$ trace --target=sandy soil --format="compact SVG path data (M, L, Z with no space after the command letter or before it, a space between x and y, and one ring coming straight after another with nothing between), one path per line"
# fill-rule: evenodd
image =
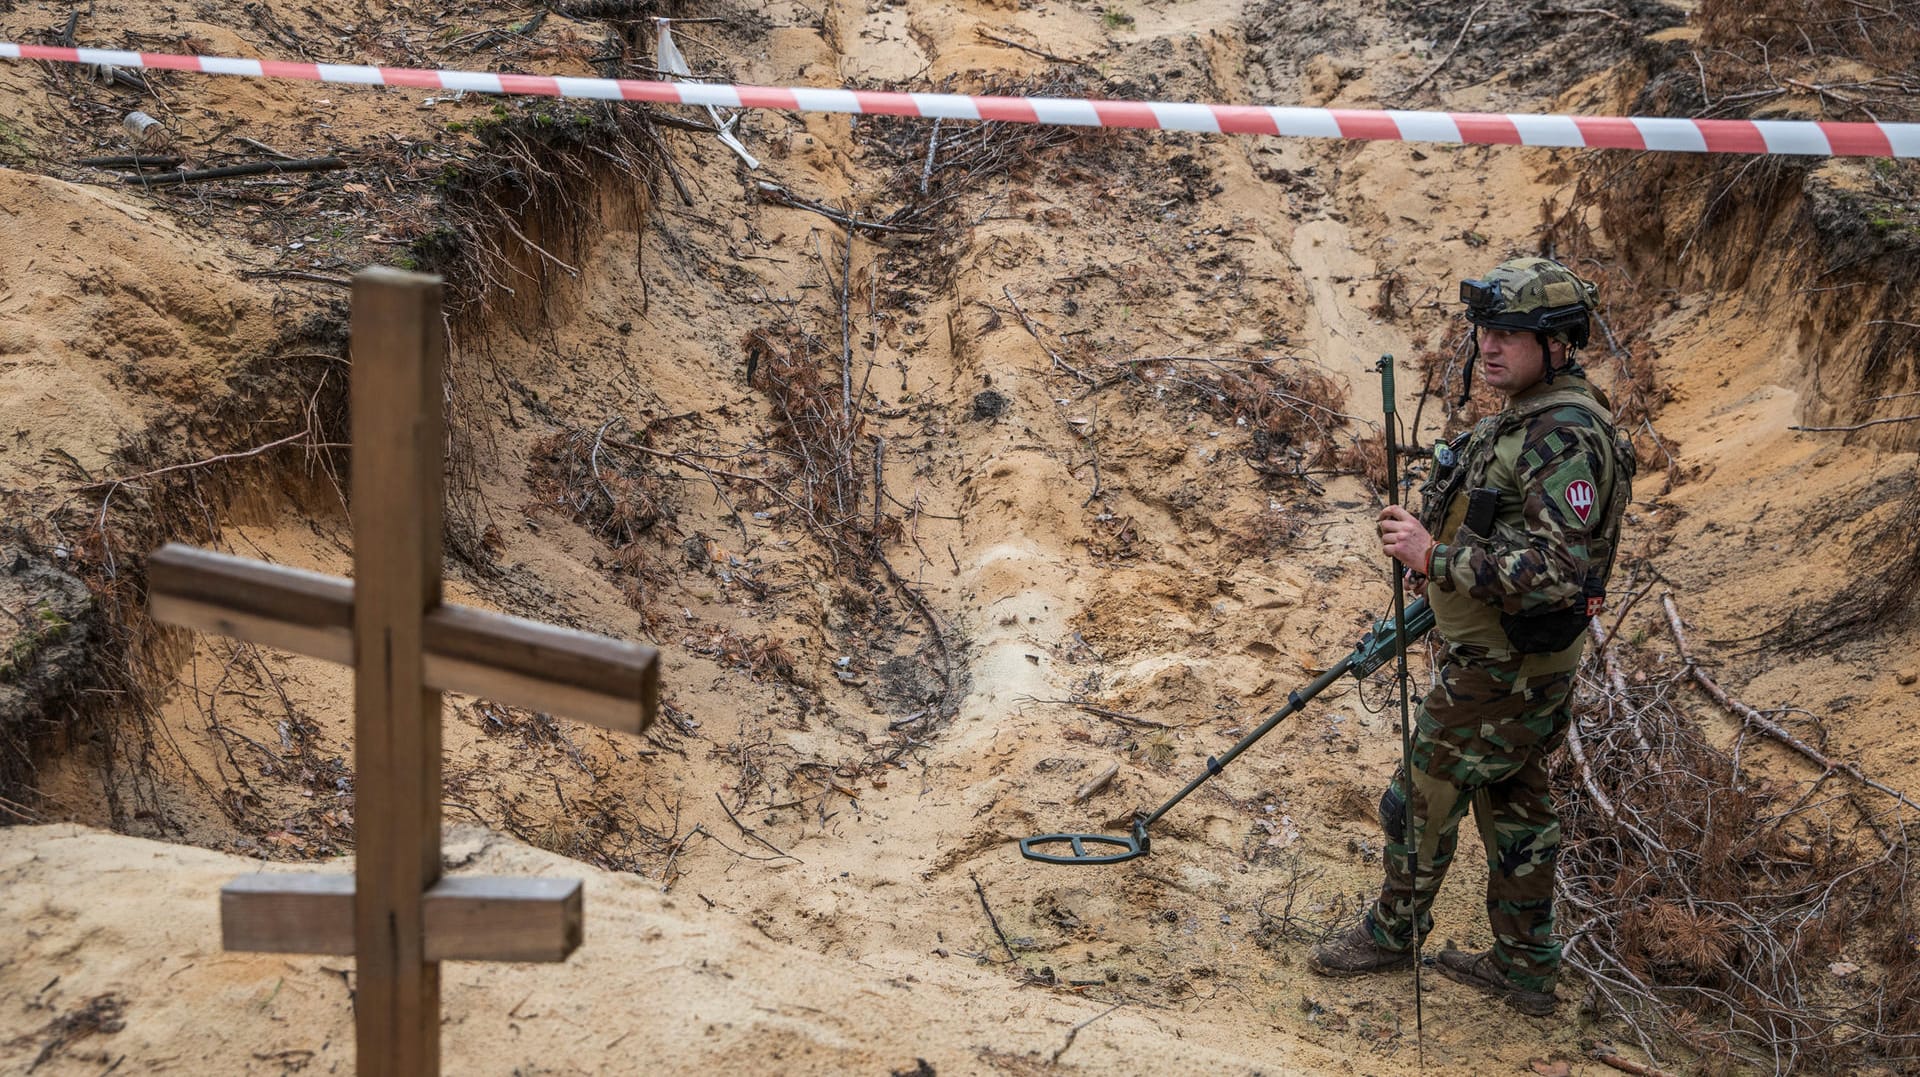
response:
M520 262L529 294L454 326L455 482L486 553L450 562L449 598L659 644L668 713L645 739L455 697L445 721L449 870L586 878L588 942L565 966L449 966L443 1031L448 1073L1413 1073L1419 1065L1409 977L1328 983L1304 969L1311 931L1346 919L1378 882L1377 793L1399 752L1387 681L1338 688L1159 823L1153 857L1118 868L1056 868L1019 859L1015 838L1056 829L1114 829L1162 801L1351 645L1390 595L1370 525L1381 495L1342 462L1274 478L1251 465L1293 465L1212 397L1224 369L1253 358L1320 374L1342 392L1305 427L1336 453L1377 429L1379 353L1402 356L1401 409L1418 406L1417 356L1446 343L1454 282L1522 249L1576 206L1576 179L1595 157L1551 151L1111 134L1084 137L968 183L936 238L858 238L844 317L868 439L885 438L886 557L933 612L955 668L943 693L940 648L901 587L847 568L785 502L653 456L620 465L660 498L661 520L623 547L554 500L554 439L600 431L754 475L782 466L777 413L750 368L751 333L841 341L839 230L816 214L753 195L760 181L876 219L918 178L928 124L766 114L740 121L763 170L748 174L709 135L663 131L692 204L661 182L645 220L611 215L583 241ZM26 930L0 949L0 1065L46 1074L351 1072L350 961L221 953L214 893L231 876L315 860L350 871L352 742L347 671L219 640L141 639L178 678L140 721L151 747L105 778L87 751L51 752L36 772L43 801L0 836L1 905ZM315 421L311 403L261 399L292 364L338 362L287 343L344 292L244 271L340 272L405 251L428 210L371 169L347 173L359 210L281 206L297 188L253 188L264 206L135 191L67 162L119 146L117 94L18 63L0 69L1 119L38 155L0 173L0 401L11 435L0 472L10 513L138 531L149 503L135 482L105 506L83 484L251 447ZM1676 467L1644 478L1630 527L1725 684L1754 705L1803 707L1835 751L1897 788L1920 788L1913 622L1862 643L1757 656L1739 649L1791 610L1849 588L1863 541L1912 484L1914 453L1786 429L1809 415L1809 341L1787 288L1760 280L1736 297L1680 287L1634 310L1666 394L1653 435ZM681 44L699 70L772 85L1072 77L1078 68L989 41L977 29L1076 61L1138 97L1381 107L1435 66L1454 27L1393 23L1364 4L1062 4L759 1L715 9L728 23L687 27ZM235 132L299 154L404 140L454 142L497 103L291 84L175 79L164 84L177 143L203 157ZM352 529L325 458L293 448L205 469L210 522L171 513L151 526L287 565L345 573ZM124 32L220 54L283 54L289 34L334 57L489 66L449 42L527 13L479 8L433 26L372 4L351 24L270 2L251 21L126 4ZM1560 1017L1529 1022L1435 976L1424 999L1426 1073L1597 1071L1584 1046L1618 1035L1566 988ZM1409 107L1618 109L1620 88L1606 71L1490 68L1473 50ZM1469 835L1438 911L1440 940L1487 946L1480 857ZM555 15L511 61L578 74L607 29ZM1091 392L1065 366L1112 374L1165 355L1194 357ZM0 16L0 37L60 23L52 8L23 3ZM1666 632L1650 598L1626 622L1659 661ZM102 573L83 526L57 535L91 579ZM1754 745L1755 766L1805 781L1804 765ZM1081 804L1075 790L1112 763L1118 776ZM1699 699L1696 714L1730 741L1733 722ZM1412 435L1430 441L1441 420L1436 400ZM119 40L96 14L81 39Z

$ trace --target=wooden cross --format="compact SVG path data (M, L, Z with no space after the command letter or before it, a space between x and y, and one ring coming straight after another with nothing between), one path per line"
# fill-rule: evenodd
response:
M355 671L356 875L255 874L228 883L221 895L223 945L229 950L352 955L357 960L356 1046L361 1075L417 1075L439 1073L439 962L449 960L562 961L582 942L581 882L538 878L441 878L441 691L460 691L638 733L658 711L658 663L655 649L441 602L444 333L439 278L374 267L353 278L351 399L354 577L351 581L176 545L154 551L148 564L151 613L158 620L352 665Z

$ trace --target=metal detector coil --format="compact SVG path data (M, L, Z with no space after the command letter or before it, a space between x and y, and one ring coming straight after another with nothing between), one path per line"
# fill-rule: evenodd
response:
M1126 861L1150 853L1151 843L1144 819L1136 819L1130 835L1124 838L1108 835L1059 833L1020 839L1019 845L1022 855L1029 859L1052 864L1108 864ZM1105 853L1087 851L1089 843L1115 848L1123 851ZM1046 851L1043 847L1064 845L1071 849L1070 853Z

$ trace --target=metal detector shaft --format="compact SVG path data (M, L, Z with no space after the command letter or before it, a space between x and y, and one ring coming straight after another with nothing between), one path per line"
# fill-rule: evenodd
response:
M1401 775L1405 785L1403 831L1407 848L1406 868L1409 890L1409 905L1417 910L1417 831L1414 825L1413 734L1409 708L1406 625L1407 619L1404 591L1405 572L1396 558L1389 556L1388 563L1393 584L1395 654L1403 752ZM1389 507L1399 505L1399 481L1396 451L1396 406L1392 354L1383 354L1376 365L1381 375ZM1422 939L1417 911L1414 915L1414 988L1417 1043L1422 1069L1424 1065L1423 1005L1421 985Z
M1205 772L1193 779L1175 795L1142 821L1141 827L1149 827L1198 787L1217 775L1245 750L1263 737L1281 722L1302 710L1314 698L1350 670L1358 656L1358 652L1348 656L1326 671L1304 688L1293 691L1284 706L1218 758L1208 757Z
M1047 863L1088 865L1117 863L1150 853L1151 841L1147 828L1205 782L1219 774L1231 762L1280 723L1295 714L1343 675L1365 678L1404 649L1404 642L1416 641L1434 626L1434 614L1423 597L1404 609L1404 620L1380 619L1362 638L1354 650L1303 688L1291 692L1285 705L1220 757L1208 759L1206 769L1150 815L1136 819L1128 836L1062 833L1048 834L1022 839L1019 844L1023 857ZM1068 852L1053 852L1064 846Z

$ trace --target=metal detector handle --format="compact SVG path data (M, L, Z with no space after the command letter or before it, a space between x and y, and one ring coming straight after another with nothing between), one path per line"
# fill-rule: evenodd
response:
M1420 843L1416 839L1414 798L1411 794L1413 769L1413 732L1409 709L1408 672L1406 654L1408 639L1408 613L1405 602L1404 569L1397 559L1390 556L1388 560L1392 579L1394 610L1394 652L1401 724L1402 754L1401 768L1410 794L1405 799L1403 824L1407 847L1405 869L1410 888L1418 884L1417 853ZM1383 409L1389 505L1399 505L1397 454L1391 448L1396 442L1396 411L1392 354L1383 354L1376 364L1382 379ZM1424 1027L1421 970L1423 937L1416 915L1414 927L1414 993L1417 1037L1424 1066Z

